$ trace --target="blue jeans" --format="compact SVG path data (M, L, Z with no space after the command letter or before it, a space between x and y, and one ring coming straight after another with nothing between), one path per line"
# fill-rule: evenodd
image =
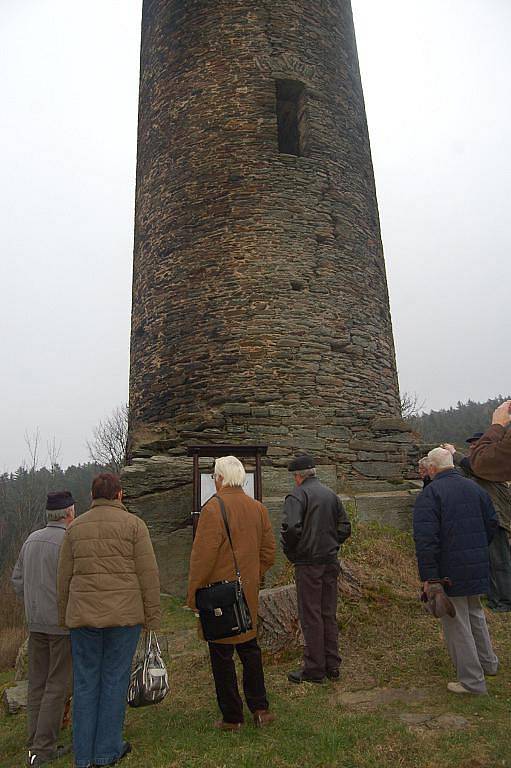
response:
M107 765L118 759L125 747L122 734L125 714L127 690L129 683L132 660L140 634L141 625L131 627L95 628L84 627L70 630L74 676L73 691L73 745L76 768L85 768L90 765Z

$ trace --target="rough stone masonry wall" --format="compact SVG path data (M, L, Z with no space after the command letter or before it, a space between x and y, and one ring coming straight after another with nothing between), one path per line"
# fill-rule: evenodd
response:
M344 0L145 0L143 7L130 381L130 439L133 464L123 475L129 506L148 521L170 585L185 578L183 562L190 547L191 463L183 455L191 443L269 443L262 481L276 527L287 480L282 468L299 449L314 453L324 477L341 492L384 491L413 474L414 438L399 418L399 399L392 332L372 164L350 2ZM305 86L305 157L278 153L276 79L298 80Z
M312 450L321 462L336 464L345 479L402 477L407 465L402 432L392 429L399 407L395 359L372 164L349 0L146 0L143 14L130 388L132 454L137 457L168 450L178 453L198 435L202 441L268 441L270 460L278 463L298 449ZM278 154L275 85L277 77L303 81L306 91L307 157Z

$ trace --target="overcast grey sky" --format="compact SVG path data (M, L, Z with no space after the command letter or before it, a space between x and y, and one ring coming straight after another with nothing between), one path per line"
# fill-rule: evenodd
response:
M27 454L23 434L39 429L43 448L54 436L62 445L61 464L87 460L86 441L97 421L127 399L140 23L141 0L0 0L0 146L2 157L0 184L0 329L0 471L15 468ZM509 209L511 197L511 107L508 90L511 71L511 1L502 0L353 0L387 265L401 390L418 393L427 410L511 391L511 365L507 325L511 275Z

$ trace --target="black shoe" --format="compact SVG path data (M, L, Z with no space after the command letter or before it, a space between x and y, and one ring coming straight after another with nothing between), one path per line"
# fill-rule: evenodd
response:
M306 675L302 669L288 673L288 681L298 684L305 682L320 684L324 682L324 677L317 678Z
M131 744L128 742L124 742L122 751L118 758L108 765L114 765L120 762L124 757L130 753L131 753L132 749Z
M339 680L340 678L340 673L339 669L335 669L333 670L327 670L326 675L326 677L330 680Z
M132 752L132 748L130 742L123 742L123 748L119 756L113 761L107 764L101 765L96 768L108 768L108 766L112 766L118 763L127 755ZM94 764L90 767L93 768Z

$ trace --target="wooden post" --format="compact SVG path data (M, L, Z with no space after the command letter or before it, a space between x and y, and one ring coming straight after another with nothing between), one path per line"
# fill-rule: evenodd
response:
M208 457L215 458L228 455L236 455L241 458L255 457L254 488L254 496L256 500L262 501L262 480L261 457L266 455L268 447L266 444L237 446L230 444L196 445L187 447L187 456L193 457L193 478L192 507L191 516L194 536L197 528L201 506L201 479L199 461L200 457Z
M255 499L262 502L262 488L261 465L261 456L259 451L257 451L255 457L255 474L254 491Z
M199 457L198 453L194 453L193 458L193 490L192 513L192 538L194 539L200 515L200 501L201 497L200 476Z

